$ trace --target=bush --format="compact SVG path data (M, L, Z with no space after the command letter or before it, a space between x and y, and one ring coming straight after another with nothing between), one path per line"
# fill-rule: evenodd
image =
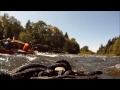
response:
M36 51L37 50L40 52L47 52L51 49L50 48L48 45L44 45L38 44L34 47L36 47Z

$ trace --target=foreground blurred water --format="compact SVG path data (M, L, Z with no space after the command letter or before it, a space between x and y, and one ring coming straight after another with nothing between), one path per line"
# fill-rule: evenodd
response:
M94 71L98 70L103 71L104 75L105 76L101 76L105 79L110 78L115 78L120 79L120 57L114 57L116 56L112 57L103 56L91 55L80 55L64 54L66 55L60 54L44 53L36 52L36 54L34 55L27 55L17 54L13 55L5 54L0 54L0 69L2 70L4 69L10 71L17 67L18 67L26 63L40 63L44 65L47 65L48 66L57 61L62 59L66 59L71 65L73 70L84 71Z

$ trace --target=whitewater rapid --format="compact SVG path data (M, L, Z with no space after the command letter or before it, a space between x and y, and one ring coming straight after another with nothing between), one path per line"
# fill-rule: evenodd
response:
M1 69L11 70L24 64L29 63L38 63L49 66L50 65L53 63L54 63L58 60L64 59L68 61L69 61L69 62L74 70L85 71L91 71L100 70L107 74L112 75L110 76L120 77L120 56L115 56L111 57L98 55L88 55L72 54L61 54L51 53L35 52L36 53L32 55L32 54L27 55L19 54L10 55L8 54L0 54L0 69L3 70Z

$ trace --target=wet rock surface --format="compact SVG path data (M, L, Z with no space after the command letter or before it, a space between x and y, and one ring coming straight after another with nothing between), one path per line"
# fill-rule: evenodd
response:
M68 61L66 60L58 60L60 61L56 61L53 65L48 66L42 65L38 63L32 63L23 65L11 71L11 73L6 73L5 71L1 71L0 74L0 78L5 79L82 79L80 78L87 79L102 79L99 77L95 75L101 75L102 73L102 71L97 71L87 72L81 71L83 72L79 71L73 71ZM58 67L62 67L65 69L63 70L56 70L54 69Z

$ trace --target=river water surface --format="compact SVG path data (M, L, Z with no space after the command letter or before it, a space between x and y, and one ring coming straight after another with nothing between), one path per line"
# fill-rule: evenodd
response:
M66 59L70 63L73 70L84 71L94 71L99 70L104 72L103 76L100 76L104 79L120 79L120 57L114 57L116 56L112 57L103 56L93 55L84 55L62 54L45 53L36 52L36 54L34 55L28 55L16 54L12 55L6 54L0 54L0 70L5 70L10 71L14 69L15 69L15 68L27 63L41 63L41 64L49 66L50 65L54 63L59 60L64 59Z

